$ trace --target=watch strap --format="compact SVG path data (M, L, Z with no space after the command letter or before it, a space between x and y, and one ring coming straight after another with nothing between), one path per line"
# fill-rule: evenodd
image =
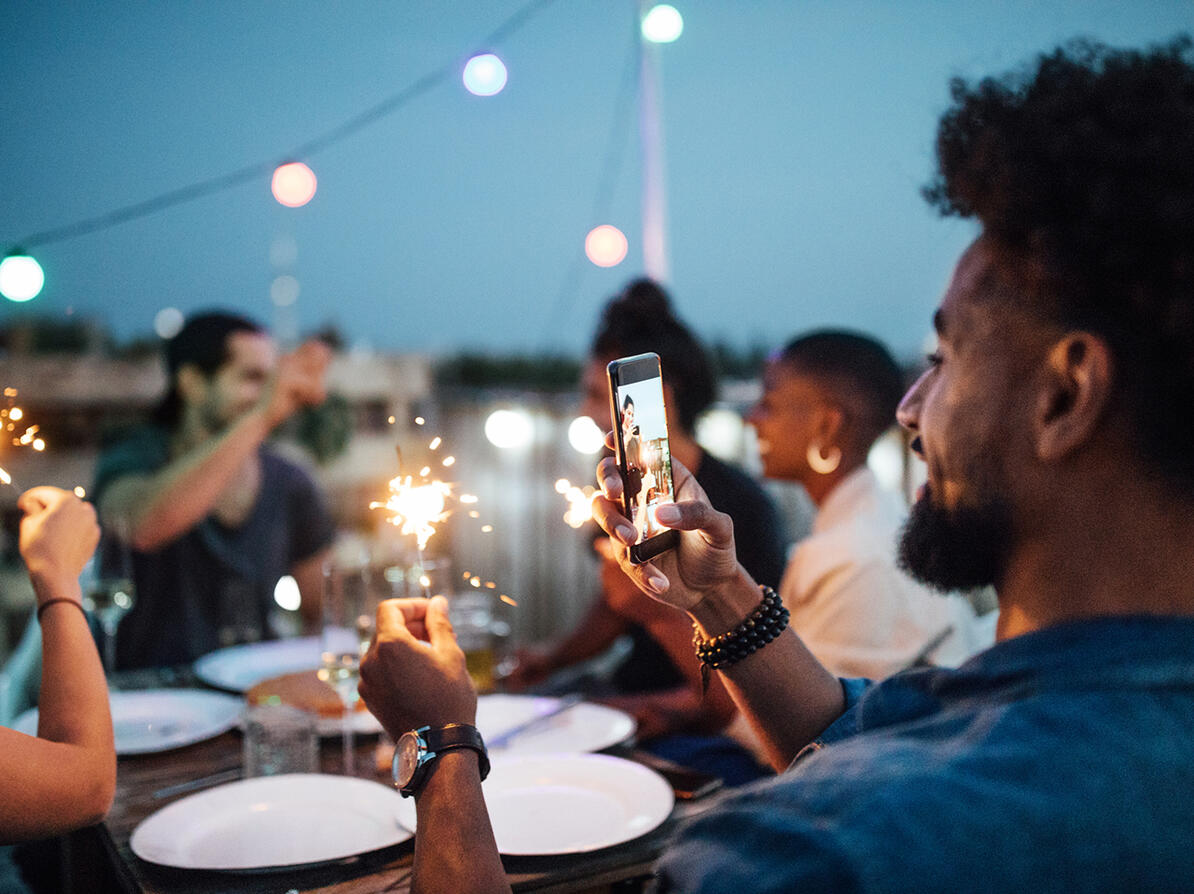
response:
M475 725L462 723L451 723L444 726L430 728L421 734L428 749L428 758L441 755L448 750L462 748L471 749L477 753L481 781L486 780L490 770L490 763L486 747L480 732Z

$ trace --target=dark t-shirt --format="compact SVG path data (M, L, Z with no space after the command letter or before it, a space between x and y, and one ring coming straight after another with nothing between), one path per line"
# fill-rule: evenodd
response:
M276 583L297 563L312 556L333 541L335 525L314 482L300 467L264 447L260 451L262 474L258 498L243 524L232 529L209 516L180 537L153 552L131 551L136 598L133 608L121 623L117 638L117 667L122 669L187 663L223 645L274 637L269 622ZM130 474L152 474L169 462L169 435L163 428L150 426L136 430L100 454L93 494L97 504L112 481ZM114 544L109 540L100 554L109 560Z
M761 486L742 470L704 452L695 476L714 508L731 516L734 524L734 538L739 561L758 583L778 588L786 563L786 547L781 520L773 503ZM627 632L634 644L630 654L614 672L611 682L619 692L629 693L672 688L681 684L684 679L666 653L640 625L632 625Z

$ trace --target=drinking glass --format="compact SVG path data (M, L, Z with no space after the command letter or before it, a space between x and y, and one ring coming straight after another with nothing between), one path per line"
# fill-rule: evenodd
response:
M355 721L361 660L371 641L375 625L376 601L368 585L369 569L364 557L346 556L341 550L335 558L324 564L321 642L321 669L318 676L336 690L343 705L341 724L344 770L347 775L355 775Z
M115 669L116 657L116 635L121 620L133 607L135 600L131 556L123 541L109 540L102 547L102 563L98 554L89 560L80 577L83 606L97 618L103 635L102 661L107 674L111 675Z
M318 773L318 737L314 718L308 713L292 706L266 704L249 707L244 714L243 761L243 774L246 778L291 773Z

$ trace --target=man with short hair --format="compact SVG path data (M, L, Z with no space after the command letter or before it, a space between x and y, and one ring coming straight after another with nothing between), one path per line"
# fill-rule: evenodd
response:
M977 218L982 232L963 254L935 318L939 347L897 411L929 473L902 539L902 558L912 572L941 588L995 584L1001 608L997 643L959 668L905 672L878 683L837 679L823 669L736 560L732 526L677 463L678 503L657 510L659 522L682 531L679 547L644 566L622 566L646 594L688 612L697 625L699 657L716 672L759 730L781 775L735 794L681 827L657 866L660 891L1168 891L1189 889L1194 872L1194 508L1194 193L1194 52L1186 39L1141 53L1081 43L1042 57L1031 70L971 86L957 81L937 138L941 174L928 195L944 212ZM361 695L393 735L418 726L472 722L475 701L441 601L382 604L376 643L362 667ZM408 785L418 800L414 890L508 891L481 798L479 754L458 746L423 766ZM619 506L621 484L612 461L604 460L595 516L620 545L635 536Z
M329 350L314 340L278 359L272 339L255 323L239 315L215 312L194 316L165 347L170 389L156 412L154 424L142 427L101 453L93 492L106 532L122 542L108 545L108 555L121 546L131 551L136 598L134 607L121 623L117 640L117 667L126 668L187 663L220 646L273 636L269 623L275 585L284 574L294 575L302 596L304 618L318 617L322 560L334 534L334 524L310 475L265 445L272 430L300 408L323 402Z

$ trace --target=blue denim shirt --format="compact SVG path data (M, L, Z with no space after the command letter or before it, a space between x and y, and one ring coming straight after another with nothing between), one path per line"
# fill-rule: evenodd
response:
M843 680L849 709L780 776L748 787L684 826L658 865L659 890L690 892L822 892L1194 891L1194 618L1129 617L1074 622L1001 642L957 669L910 671L877 684Z

